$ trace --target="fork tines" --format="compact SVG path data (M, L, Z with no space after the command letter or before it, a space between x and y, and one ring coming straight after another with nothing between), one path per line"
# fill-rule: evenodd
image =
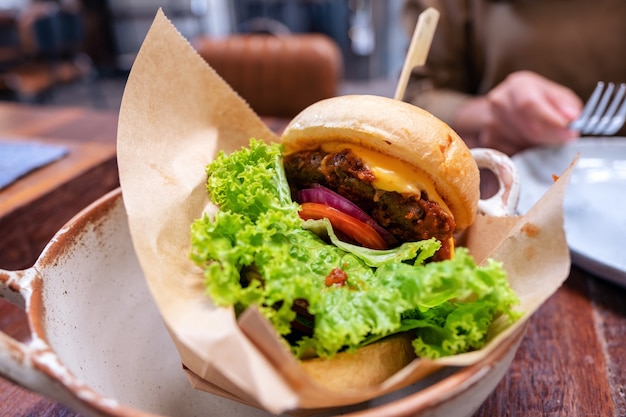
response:
M623 126L626 119L626 100L623 100L626 93L626 83L621 83L614 95L616 85L613 83L608 83L605 90L605 82L598 82L594 91L585 105L581 116L570 125L570 129L579 131L583 134L602 135L608 136L613 135Z

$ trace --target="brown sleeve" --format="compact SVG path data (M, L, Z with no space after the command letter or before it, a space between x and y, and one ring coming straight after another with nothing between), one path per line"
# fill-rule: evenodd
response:
M436 31L425 67L419 67L413 70L405 95L404 100L427 110L446 122L450 124L458 106L465 100L470 97L471 82L469 78L467 60L470 46L467 44L466 27L468 23L468 12L465 8L465 2L438 0L406 0L403 6L403 24L408 34L412 34L416 24L419 14L428 7L433 7L440 12L440 16Z
M486 94L513 72L524 70L532 71L571 89L583 100L589 97L598 80L624 82L626 71L626 56L623 52L626 45L626 26L623 21L626 14L626 0L599 0L601 5L586 1L545 0L533 2L510 0L405 0L402 20L408 33L412 33L419 13L431 5L440 12L440 18L425 67L414 70L404 99L429 111L454 127L452 120L458 106L469 97Z

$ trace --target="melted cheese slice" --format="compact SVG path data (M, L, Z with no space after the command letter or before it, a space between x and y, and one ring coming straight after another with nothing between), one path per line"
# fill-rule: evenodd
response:
M437 203L447 212L451 214L450 210L437 192L433 182L425 173L411 166L403 161L395 159L387 155L357 145L341 143L327 143L322 145L322 150L329 152L338 152L346 148L350 148L364 163L373 174L375 178L373 185L376 189L387 191L394 191L403 194L413 194L420 195L425 192L429 200Z

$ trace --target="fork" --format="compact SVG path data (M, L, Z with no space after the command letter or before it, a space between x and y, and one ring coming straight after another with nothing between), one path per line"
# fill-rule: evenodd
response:
M596 87L586 104L580 116L569 125L570 129L579 131L581 134L604 135L608 136L613 135L623 126L626 119L626 100L622 101L626 92L626 83L621 83L617 91L613 97L613 93L616 87L614 83L608 83L605 90L605 82L598 82Z

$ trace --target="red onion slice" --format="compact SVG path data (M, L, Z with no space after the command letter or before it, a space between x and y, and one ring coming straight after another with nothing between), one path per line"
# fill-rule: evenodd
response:
M385 241L388 245L393 246L398 243L396 238L389 232L381 226L363 210L349 200L335 192L319 184L315 184L310 188L300 190L297 195L297 203L305 203L309 202L325 204L355 218L373 227Z

